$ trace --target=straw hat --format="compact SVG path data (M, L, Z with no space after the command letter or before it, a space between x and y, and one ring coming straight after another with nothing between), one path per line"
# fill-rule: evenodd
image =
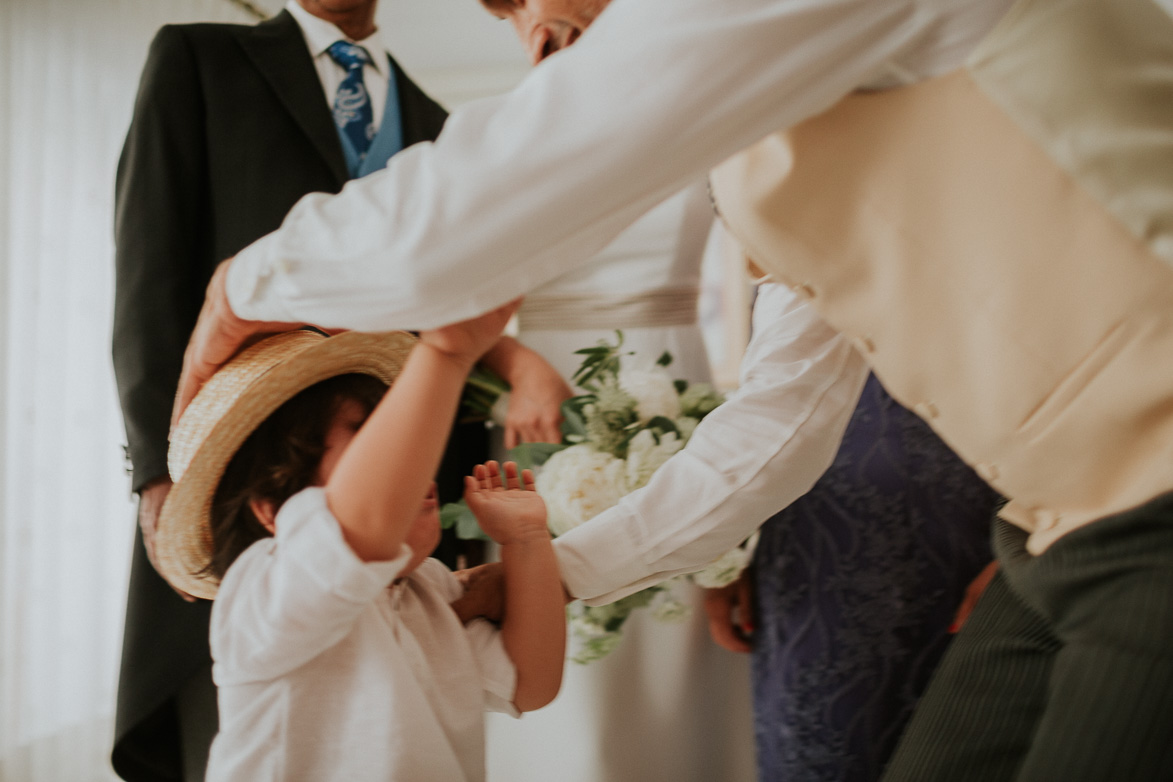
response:
M248 436L287 400L316 383L343 374L356 373L374 376L390 385L397 376L416 340L405 332L371 333L347 332L331 337L312 330L297 330L270 337L241 352L216 373L188 406L171 434L167 465L174 484L166 499L158 521L155 543L156 560L163 575L173 586L198 597L214 598L220 582L210 575L197 575L211 560L210 514L213 497L225 468Z

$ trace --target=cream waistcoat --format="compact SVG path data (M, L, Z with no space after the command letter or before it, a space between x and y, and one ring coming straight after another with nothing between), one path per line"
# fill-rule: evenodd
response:
M851 95L824 114L757 144L714 170L712 180L721 213L758 266L813 300L828 322L854 339L892 395L921 415L981 475L1012 500L1001 515L1031 532L1028 548L1037 554L1072 528L1173 490L1173 19L1152 0L1021 0L958 72L903 89Z

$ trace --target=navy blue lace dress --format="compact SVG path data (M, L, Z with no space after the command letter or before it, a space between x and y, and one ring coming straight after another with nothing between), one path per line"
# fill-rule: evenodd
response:
M753 657L755 735L760 782L864 782L878 779L913 708L949 640L948 629L967 585L991 559L988 528L999 497L948 449L924 422L894 401L871 376L832 467L805 497L770 519L762 529L754 560L758 616Z

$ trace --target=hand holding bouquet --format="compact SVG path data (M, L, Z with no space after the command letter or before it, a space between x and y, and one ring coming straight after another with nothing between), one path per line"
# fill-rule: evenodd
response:
M617 331L617 341L579 350L584 359L572 381L585 392L564 402L563 444L524 444L510 451L508 458L522 466L536 468L538 494L545 500L551 534L559 536L617 504L623 496L646 485L658 468L686 445L700 421L722 403L724 397L709 385L673 379L667 369L673 358L666 352L649 369L624 366L622 360L635 354L621 353L622 333ZM669 621L685 618L689 609L672 596L671 581L645 589L606 606L590 607L575 603L568 608L572 634L578 645L571 659L583 663L602 658L618 645L626 618L637 608L651 606L657 618ZM740 546L690 577L703 587L722 586L735 580L748 562L749 553ZM470 381L469 407L483 418L500 406L500 395L508 391L504 383L482 372ZM450 504L442 514L446 526L455 525L461 537L479 537L475 520L466 508Z

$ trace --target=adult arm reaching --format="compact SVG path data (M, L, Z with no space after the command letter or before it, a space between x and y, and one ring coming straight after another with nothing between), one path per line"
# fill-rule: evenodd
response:
M508 382L511 386L505 423L505 448L510 449L524 442L557 443L561 441L561 403L574 394L557 371L540 355L511 337L503 336L484 356L481 363L490 368Z
M417 144L394 158L386 170L352 182L338 196L309 195L295 206L280 229L241 251L227 268L224 300L204 314L229 320L203 331L216 335L241 328L231 318L372 330L433 327L489 310L577 266L653 205L725 158L767 134L818 113L854 89L899 74L912 81L955 68L1005 10L1006 2L930 3L919 0L718 0L648 0L609 5L573 46L546 59L510 94L471 103L454 112L437 142ZM196 347L181 403L231 348L219 336Z

